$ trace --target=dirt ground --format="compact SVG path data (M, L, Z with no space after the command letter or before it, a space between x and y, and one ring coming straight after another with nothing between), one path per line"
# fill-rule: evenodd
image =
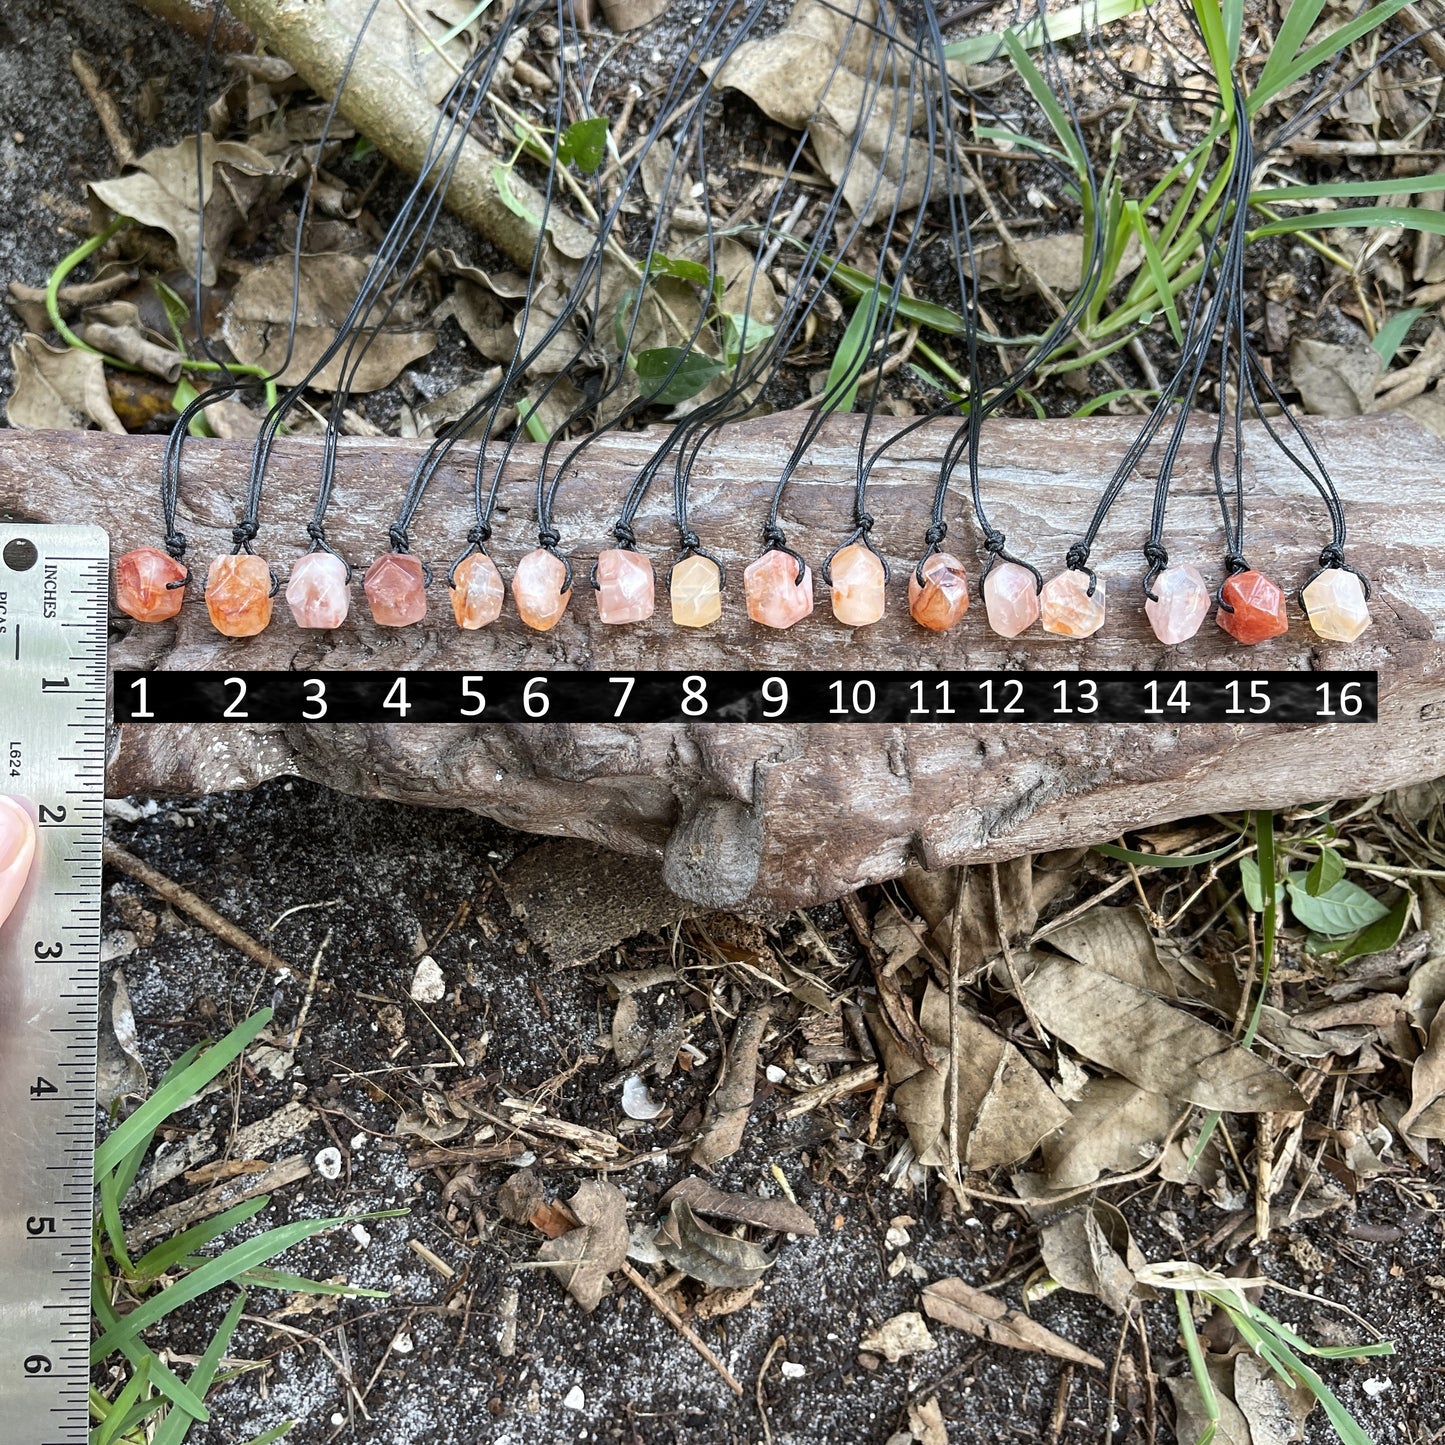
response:
M152 1076L187 1045L268 1004L282 1033L295 1024L311 962L329 935L294 1066L280 1079L248 1074L237 1097L200 1106L194 1124L226 1128L271 1114L293 1096L329 1112L291 1148L313 1154L337 1138L350 1173L282 1190L255 1223L406 1206L408 1216L369 1223L366 1247L340 1231L292 1251L288 1270L393 1291L390 1301L354 1300L281 1322L326 1338L332 1359L308 1342L248 1322L234 1339L232 1357L267 1363L214 1393L215 1422L191 1437L207 1445L238 1441L290 1417L298 1445L343 1438L379 1445L471 1445L475 1442L758 1442L881 1445L908 1422L908 1405L937 1397L953 1441L1170 1441L1168 1398L1150 1400L1137 1339L1128 1341L1112 1429L1106 1429L1109 1375L991 1346L956 1331L935 1327L936 1350L892 1364L859 1365L860 1339L889 1316L918 1307L919 1281L957 1274L978 1285L1000 1282L1010 1302L1038 1263L1035 1229L1014 1211L984 1204L963 1217L943 1190L884 1186L879 1177L898 1141L867 1143L867 1094L828 1124L820 1113L781 1123L762 1096L740 1152L719 1166L718 1185L778 1195L777 1164L820 1235L787 1240L749 1309L697 1326L746 1390L741 1401L632 1287L583 1316L554 1280L528 1267L540 1236L499 1216L494 1193L516 1165L481 1170L480 1238L469 1221L449 1225L436 1174L411 1168L394 1131L402 1105L415 1111L424 1090L455 1083L454 1048L493 1092L544 1097L557 1116L605 1130L631 1126L630 1147L646 1150L649 1126L631 1124L619 1110L620 1072L604 1048L613 1004L592 968L557 970L527 944L495 880L529 840L467 815L358 802L297 781L189 803L164 803L140 822L111 821L114 837L294 962L297 977L281 982L162 907L155 943L133 950L122 932L111 943L130 988L143 1052ZM1199 1192L1151 1182L1113 1191L1144 1253L1260 1273L1353 1307L1399 1344L1397 1357L1324 1368L1329 1382L1379 1445L1427 1445L1445 1422L1441 1337L1439 1179L1404 1160L1360 1197L1357 1207L1278 1232L1263 1251L1207 1243L1229 1218ZM1097 1301L1059 1291L1032 1309L1039 1322L1110 1363L1120 1343L1119 1320ZM675 1150L607 1176L629 1196L631 1224L658 1219L656 1199L689 1169ZM659 1141L672 1144L712 1082L711 1063L656 1090L673 1111ZM1171 1304L1145 1306L1153 1369L1175 1375L1182 1366ZM835 907L814 910L813 922L857 984L868 969ZM407 998L419 948L431 951L447 981L447 1000L424 1011ZM120 931L156 902L129 878L108 885L106 928ZM202 1348L224 1306L185 1312L163 1340L182 1356ZM1271 1305L1312 1337L1327 1338L1341 1317L1278 1294ZM605 968L646 968L669 957L668 940L637 939ZM584 1174L545 1167L539 1170L548 1197L567 1198ZM348 1358L369 1418L347 1403L336 1360ZM192 1190L179 1180L132 1210L139 1217ZM499 1353L509 1291L516 1290L514 1354ZM284 1297L261 1290L247 1309L256 1318L276 1312ZM418 1241L456 1272L445 1280L411 1250ZM1305 1439L1335 1438L1316 1410ZM887 1244L889 1222L903 1216L907 1244ZM717 1042L704 1024L691 1037L715 1058ZM472 904L469 921L446 931L464 901Z

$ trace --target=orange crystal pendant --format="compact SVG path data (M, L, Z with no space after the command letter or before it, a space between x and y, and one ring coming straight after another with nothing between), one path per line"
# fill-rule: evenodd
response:
M804 564L802 580L798 582L798 562L789 554L775 548L767 551L745 569L744 576L747 611L752 621L778 629L789 628L810 614L814 608L812 571Z
M466 630L476 630L495 621L500 614L504 596L504 584L494 561L488 554L479 552L468 556L457 565L452 578L451 602L458 626Z
M1103 626L1105 619L1105 584L1102 578L1097 579L1091 596L1087 573L1070 568L1046 582L1039 599L1043 630L1055 635L1072 638L1084 638L1092 635Z
M853 543L839 551L830 562L832 608L838 621L852 627L869 625L882 619L885 608L885 570L882 562L869 548L860 543Z
M408 553L388 552L379 557L366 572L363 588L374 619L379 625L395 627L407 626L421 621L426 615L425 572L420 561Z
M1221 589L1221 599L1232 611L1222 607L1216 612L1219 626L1241 643L1252 645L1287 632L1288 624L1283 591L1267 577L1250 569L1227 578Z
M117 606L126 614L142 622L154 622L167 620L177 615L183 603L184 587L169 584L184 583L188 571L181 562L157 548L145 547L126 553L117 559L115 569Z
M212 623L221 634L232 637L253 636L264 630L271 620L272 600L270 595L272 580L268 564L263 558L250 554L243 553L220 556L214 559L208 571L205 599Z
M562 590L567 575L563 561L544 548L538 548L521 559L512 580L513 595L522 622L535 630L547 631L556 626L565 612L571 597L571 590Z
M910 613L919 624L930 630L945 631L955 625L967 612L969 604L968 580L963 565L956 556L944 552L935 552L925 559L921 569L926 581L921 587L917 578L917 566L910 572L909 591Z

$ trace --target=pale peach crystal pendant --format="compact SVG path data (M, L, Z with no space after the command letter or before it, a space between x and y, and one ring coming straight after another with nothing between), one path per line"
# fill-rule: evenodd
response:
M745 568L744 579L748 614L753 621L778 629L790 628L813 611L813 585L811 569L803 565L802 580L798 581L798 563L796 557L774 547Z
M998 634L1008 639L1024 633L1040 616L1040 606L1036 581L1032 573L1020 564L1005 561L997 564L989 571L983 582L983 594L989 625Z
M311 629L330 629L340 626L348 615L350 598L347 566L340 557L325 551L317 551L301 556L293 566L285 590L285 598L297 627Z
M919 624L933 631L947 631L962 618L969 606L968 580L963 565L954 555L943 552L936 552L929 555L920 566L926 582L920 586L917 576L919 568L915 567L910 573L909 587L910 613Z
M601 550L596 563L597 602L599 618L603 623L620 624L642 621L650 617L654 609L655 592L653 566L649 558L637 551L623 548Z
M521 559L512 580L513 595L522 622L537 631L549 631L560 621L570 600L571 590L562 591L566 578L566 565L550 552L539 547Z
M488 554L479 552L465 557L456 567L452 577L451 603L458 626L466 630L476 630L495 621L500 614L504 596L504 584L494 561Z
M184 583L188 571L181 562L157 548L145 547L127 553L118 558L115 565L116 593L117 604L122 611L139 621L154 622L170 619L178 613L183 601L184 587L169 584Z
M1145 613L1156 636L1165 645L1175 645L1186 641L1196 635L1210 608L1211 596L1200 572L1193 565L1185 565L1166 567L1155 579L1152 586L1155 597L1145 599Z
M1080 570L1068 569L1047 581L1040 595L1040 615L1044 630L1055 635L1073 638L1089 637L1100 629L1105 621L1105 585L1102 579L1097 580L1090 596L1088 575Z
M241 553L220 556L214 559L208 571L205 599L213 625L224 635L234 637L253 636L264 630L271 620L272 602L270 595L272 580L268 563L262 558L251 554Z
M669 580L673 624L684 627L704 627L719 619L722 613L720 568L712 559L696 554L684 558L673 567Z
M860 542L843 547L833 558L829 567L831 578L831 600L834 614L839 622L852 627L868 625L881 620L885 609L885 569L879 557Z
M388 552L379 557L366 572L362 586L374 619L379 625L395 627L407 626L422 621L427 609L425 590L426 574L421 562L409 553Z
M1357 575L1342 568L1330 568L1323 571L1304 587L1302 596L1308 619L1312 628L1322 639L1341 642L1354 642L1369 626L1371 621L1362 581Z

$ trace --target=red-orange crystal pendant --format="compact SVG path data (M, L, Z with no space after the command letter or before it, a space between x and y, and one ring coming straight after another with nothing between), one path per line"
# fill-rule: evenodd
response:
M1261 573L1250 570L1233 575L1221 587L1221 599L1228 607L1221 606L1216 614L1219 625L1239 642L1252 645L1285 633L1288 627L1283 590Z
M184 587L171 583L183 583L188 571L181 562L156 548L146 547L126 553L117 559L115 567L117 605L127 614L139 621L152 622L167 620L177 615L183 603Z

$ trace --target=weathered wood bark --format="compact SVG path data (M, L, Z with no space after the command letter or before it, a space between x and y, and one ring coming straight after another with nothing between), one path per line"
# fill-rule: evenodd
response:
M1354 646L1321 645L1293 606L1290 634L1254 649L1237 648L1211 621L1190 645L1164 650L1147 630L1136 583L1150 487L1143 480L1121 499L1094 555L1111 593L1106 630L1081 644L1034 636L1009 643L988 632L978 606L952 634L926 635L906 616L907 566L919 547L942 430L911 438L876 475L869 498L879 544L896 563L885 621L854 633L832 621L826 602L791 633L774 633L746 621L740 569L756 552L765 499L800 420L787 414L730 430L699 464L692 489L696 525L732 568L723 621L700 633L672 628L663 595L652 623L615 629L598 624L585 574L652 439L642 434L609 438L591 450L561 489L557 519L581 584L563 624L546 636L527 632L511 614L479 633L457 631L438 582L428 622L402 632L373 626L359 600L349 624L332 636L297 631L281 607L266 634L238 643L214 634L195 586L176 624L139 627L119 617L112 665L135 668L747 668L1378 668L1381 697L1378 726L811 726L766 724L123 728L114 743L112 791L178 793L245 788L280 774L300 774L357 794L477 809L521 830L589 838L624 851L661 857L675 892L709 903L816 901L905 868L1014 856L1207 810L1276 806L1373 791L1445 774L1445 444L1396 416L1313 426L1349 510L1351 558L1374 579L1373 626ZM160 442L90 433L0 433L0 516L41 520L97 519L110 530L115 552L155 540ZM1134 422L990 423L984 480L997 521L1019 548L1051 571L1082 524L1134 428ZM1247 443L1250 559L1290 586L1306 576L1327 533L1318 497L1253 428ZM385 544L386 524L418 454L417 443L344 442L330 536L353 561L365 565ZM793 543L817 564L848 524L855 420L832 420L788 492L783 516ZM186 449L182 522L199 569L227 546L245 471L245 447L201 441ZM283 570L300 549L316 476L318 444L295 439L277 446L257 547ZM1169 549L1217 576L1222 545L1203 426L1182 454L1169 521ZM443 571L469 524L469 457L460 455L436 479L414 529L414 548ZM505 573L534 542L535 448L520 448L504 482L494 550ZM676 542L667 499L654 495L642 510L637 533L664 576ZM949 505L955 551L972 558L975 532L961 497Z

